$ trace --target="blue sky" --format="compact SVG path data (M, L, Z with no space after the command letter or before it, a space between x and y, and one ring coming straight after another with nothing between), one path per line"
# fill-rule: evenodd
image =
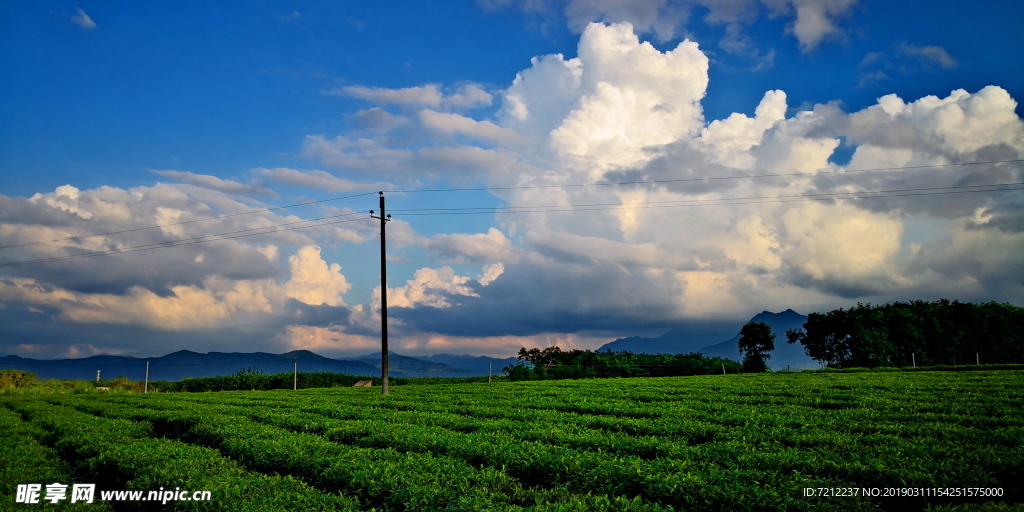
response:
M307 348L327 354L364 353L375 344L380 294L376 226L364 218L382 188L395 214L389 279L399 351L415 354L446 352L506 355L525 345L591 349L620 336L655 334L679 326L727 340L734 325L763 310L821 311L862 301L948 298L1024 303L1022 193L995 189L1024 181L1021 169L1024 38L1018 28L1024 9L1016 3L827 0L555 1L483 0L445 3L263 2L251 4L5 2L0 8L0 99L0 246L0 261L1 265L359 212L330 227L161 249L0 268L1 353L53 357L99 353L157 354L180 348L232 351ZM419 216L443 208L616 204L596 211ZM810 195L911 189L919 192L904 198L804 201ZM350 199L181 225L172 223L365 193ZM58 242L54 239L158 226L162 228ZM621 187L575 187L609 180L645 182ZM795 175L771 179L720 179L767 173ZM490 189L460 192L389 192L452 188ZM943 194L921 197L921 188L948 187ZM758 197L760 202L728 206L737 197ZM877 173L849 173L867 168L898 168Z

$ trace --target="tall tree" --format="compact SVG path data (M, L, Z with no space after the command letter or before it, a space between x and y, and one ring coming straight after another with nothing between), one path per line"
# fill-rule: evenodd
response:
M764 372L768 370L766 360L770 358L770 353L774 348L774 335L769 324L762 322L751 322L743 326L738 343L740 352L744 354L742 365L744 371L753 372Z

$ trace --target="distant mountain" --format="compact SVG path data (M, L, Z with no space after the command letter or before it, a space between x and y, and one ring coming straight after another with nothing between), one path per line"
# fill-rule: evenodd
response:
M636 353L659 354L685 354L698 351L703 347L716 342L722 338L715 338L713 334L703 333L695 333L685 329L674 329L657 338L631 337L618 339L608 343L599 348L598 352L605 352L626 351Z
M197 352L182 350L159 357L148 358L102 355L77 359L39 360L11 355L0 357L0 370L17 369L36 373L40 379L95 379L97 370L101 371L101 378L127 377L132 380L145 379L146 361L150 363L150 381L177 381L189 376L194 378L235 374L239 371L254 368L265 374L293 371L292 359L296 357L299 372L329 372L371 376L379 376L381 361L380 352L349 359L331 359L304 349L277 355L263 352L247 353ZM503 367L516 362L515 358L503 359L462 355L440 354L420 358L400 355L389 351L389 377L454 377L487 376L489 360L492 364L494 375L500 375Z
M721 357L741 361L742 357L738 348L739 332L743 325L750 322L763 322L770 325L775 336L775 347L768 362L769 366L776 370L791 367L795 369L817 368L818 364L804 353L803 347L798 344L787 344L785 332L789 329L801 329L808 317L789 309L779 313L764 311L748 321L736 327L736 335L731 339L716 343L705 336L690 336L683 330L673 330L658 338L647 338L633 337L616 340L601 347L598 351L626 351L653 354L661 353L682 354L697 352L710 357Z
M395 375L395 371L407 375L421 377L452 377L461 376L458 368L447 364L428 361L420 358L405 356L389 351L389 376ZM358 357L355 360L373 366L379 374L381 366L381 352Z
M460 355L444 354L436 354L431 356L421 357L419 358L439 363L444 363L457 368L462 372L463 376L479 376L486 375L489 369L496 375L500 375L503 368L510 365L515 365L518 361L517 357L498 358L483 356Z
M76 359L40 360L12 356L0 357L0 369L18 369L36 373L40 379L95 379L97 370L101 371L101 378L127 377L132 380L141 380L145 379L146 361L150 362L149 379L153 381L163 380L176 381L188 377L194 378L236 374L239 370L255 368L266 374L293 371L292 358L297 358L299 372L330 372L372 376L379 373L378 369L366 362L332 359L305 350L276 354L262 352L248 353L224 353L220 352L200 353L183 350L159 357L148 358L102 355ZM400 372L394 376L406 376Z
M797 369L818 368L819 364L805 354L802 344L788 344L786 336L787 329L802 330L808 316L799 314L791 309L778 313L764 311L747 322L764 322L770 326L775 337L775 350L771 352L768 364L772 369L778 370L790 367ZM698 351L707 356L729 358L740 362L743 358L738 349L739 331L732 339L702 348Z

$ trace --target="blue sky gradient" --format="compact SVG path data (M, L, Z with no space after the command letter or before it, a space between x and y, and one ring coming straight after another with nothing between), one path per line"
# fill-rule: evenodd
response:
M1015 2L820 0L564 1L468 0L442 3L273 1L251 3L161 2L4 2L0 9L0 145L0 243L0 353L53 357L99 353L158 354L176 349L307 348L328 354L360 354L373 347L380 294L376 226L365 219L376 195L202 223L67 242L52 240L385 190L395 215L390 275L400 352L509 355L521 346L594 348L623 335L656 334L684 325L703 333L765 310L820 311L864 301L940 298L1024 302L1022 192L962 189L1022 183L1023 7ZM32 265L12 265L39 259L151 243L354 212L363 220L322 229ZM609 203L619 209L594 212L420 216L398 210ZM922 198L780 202L778 198L819 193L857 193L953 186L957 193ZM703 189L661 184L663 180L777 173L800 172L793 179L703 181ZM736 197L770 197L768 204L651 208L666 201L725 201ZM561 96L554 67L581 72L582 84ZM573 185L612 181L647 181L645 185L598 190ZM904 169L865 175L841 173L874 166ZM125 332L152 332L156 346L128 338ZM491 189L459 192L392 192L452 188ZM189 308L213 315L189 325ZM545 130L533 131L543 116L554 116ZM517 119L518 100L534 109ZM662 126L657 110L675 117Z

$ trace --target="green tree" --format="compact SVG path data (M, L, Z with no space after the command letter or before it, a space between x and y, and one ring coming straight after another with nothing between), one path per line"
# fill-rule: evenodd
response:
M751 322L743 326L738 343L740 352L744 355L742 364L744 372L764 372L768 370L766 360L770 358L770 353L774 348L774 336L769 325L763 322Z

